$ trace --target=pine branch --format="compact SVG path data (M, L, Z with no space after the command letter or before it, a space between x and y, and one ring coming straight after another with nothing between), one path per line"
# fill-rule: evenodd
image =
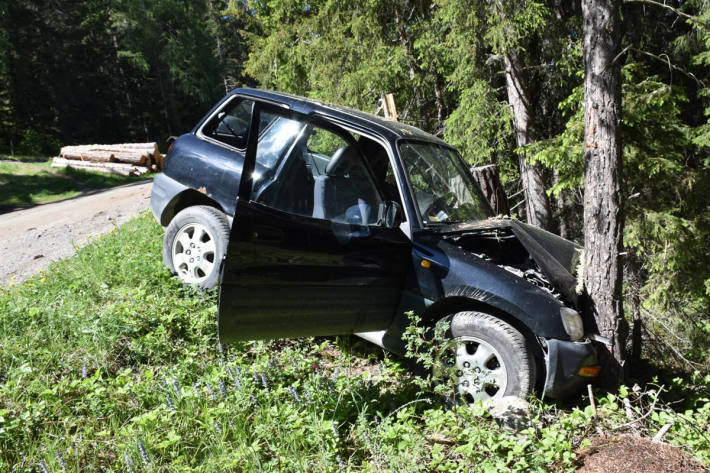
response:
M696 77L693 73L671 63L668 55L664 54L661 56L651 53L647 51L636 48L636 47L631 46L624 49L629 49L638 53L652 58L662 62L668 65L669 69L675 70L694 80L695 82L703 88L707 87L704 82ZM626 0L629 1L642 1L640 0Z
M661 3L655 0L624 0L623 2L624 4L637 3L651 5L656 6L667 9L673 12L679 16L687 19L708 29L710 29L710 24L702 20L695 16L690 15L664 3Z

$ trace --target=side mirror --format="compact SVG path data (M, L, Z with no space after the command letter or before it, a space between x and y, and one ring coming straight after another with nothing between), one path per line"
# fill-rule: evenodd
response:
M382 220L385 227L390 228L394 228L399 227L403 219L403 210L400 204L396 202L392 201L383 202L383 207Z

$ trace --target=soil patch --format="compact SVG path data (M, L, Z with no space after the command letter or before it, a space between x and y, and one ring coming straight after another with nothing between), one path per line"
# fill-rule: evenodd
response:
M704 473L708 471L703 465L681 449L664 443L655 443L650 439L623 435L615 437L605 437L593 439L593 444L582 451L579 458L582 467L577 470L578 473L661 473L665 472L682 473Z

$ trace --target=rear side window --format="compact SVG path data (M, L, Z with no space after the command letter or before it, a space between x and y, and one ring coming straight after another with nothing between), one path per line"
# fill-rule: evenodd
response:
M208 137L228 145L240 149L245 149L247 145L248 134L254 101L251 100L236 98L227 103L202 129L202 133Z

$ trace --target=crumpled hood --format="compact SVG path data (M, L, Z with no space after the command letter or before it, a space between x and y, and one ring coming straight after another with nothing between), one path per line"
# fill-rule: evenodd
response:
M554 286L570 301L578 307L578 295L576 291L577 279L575 275L582 248L577 244L545 230L516 220L509 220L510 228Z
M534 226L514 219L504 218L493 218L473 223L466 223L455 226L457 231L493 229L493 228L504 229L509 228L518 240L527 251L548 279L550 283L554 285L566 299L578 307L578 295L576 291L577 282L576 273L582 247L557 235Z

